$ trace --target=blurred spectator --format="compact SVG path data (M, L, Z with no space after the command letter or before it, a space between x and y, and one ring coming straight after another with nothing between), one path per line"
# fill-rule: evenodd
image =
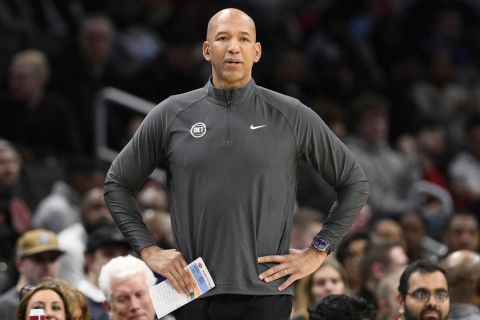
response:
M360 290L355 294L365 299L376 307L378 307L378 302L376 298L376 293L378 285L381 279L392 272L402 271L408 263L408 258L405 252L401 241L385 240L378 243L371 242L370 246L365 249L365 253L360 262L360 267L361 285Z
M79 36L75 40L72 48L61 51L54 59L52 75L51 87L66 97L71 103L74 109L80 131L83 151L92 154L94 150L94 132L92 128L94 121L94 99L99 90L107 86L121 87L123 78L112 64L111 60L112 44L114 40L114 28L109 18L103 15L98 14L85 17L82 21Z
M85 320L80 318L74 318L69 305L68 290L63 283L61 285L56 279L48 278L43 281L34 287L26 287L21 290L26 293L24 293L15 314L17 316L8 319L24 320L29 319L29 314L32 309L44 309L46 319L71 320Z
M63 293L65 297L66 301L66 306L69 310L72 318L72 320L91 320L90 312L89 311L85 296L77 289L73 287L67 282L61 279L57 278L47 278L42 281L42 283L48 282L53 286L59 287Z
M200 72L200 67L203 60L199 49L203 39L198 36L198 25L192 25L194 17L187 17L181 22L186 26L178 26L179 19L169 32L163 34L163 39L165 43L164 50L131 76L126 89L130 92L156 104L168 97L168 96L192 90L202 86L209 79Z
M465 128L467 148L463 151L456 155L450 164L449 169L449 175L452 182L453 190L457 204L457 206L464 208L470 206L480 210L480 115L476 115L470 118Z
M360 270L359 266L365 250L370 241L368 234L360 232L353 232L355 233L348 234L343 238L335 252L337 259L347 272L348 276L350 291L354 293L360 291L361 281Z
M121 320L134 318L136 317L151 320L155 318L155 313L148 289L155 284L155 277L153 273L142 260L129 255L129 256L118 257L111 260L102 267L99 278L99 284L106 298L104 306L112 320ZM161 320L171 320L172 316L164 316Z
M350 228L348 233L367 232L373 216L370 205L368 203L363 206L363 207L358 214L354 222Z
M103 195L103 190L100 188L92 188L82 197L80 221L63 230L59 235L59 240L61 248L66 252L61 261L60 277L77 287L80 280L84 278L85 251L89 234L99 227L108 226L114 226L114 221L107 208L105 202Z
M88 307L92 316L92 320L109 320L108 315L103 306L105 300L105 296L99 287L98 280L101 268L109 261L113 258L126 255L129 251L130 247L123 236L116 227L100 227L89 234L85 254L85 261L86 277L78 282L78 289L87 297Z
M459 211L451 216L447 219L443 230L442 239L445 244L448 248L448 252L452 252L463 249L477 251L480 247L480 228L479 223L475 216L469 213L463 211Z
M412 135L405 135L399 139L399 147L409 161L411 165L415 166L418 171L421 178L435 184L448 190L450 189L446 173L445 153L447 152L446 129L438 119L433 115L421 117L415 121Z
M80 150L80 143L77 126L71 107L63 97L47 90L47 85L50 73L50 68L45 54L37 50L25 50L16 54L12 59L9 80L9 91L0 98L0 135L18 145L22 156L28 159L33 158L62 157Z
M300 160L298 173L299 172L297 188L297 194L296 194L298 206L303 207L309 207L322 212L330 212L331 209L336 199L337 193L314 169L303 160Z
M0 49L0 74L4 74L6 66L5 60L8 61L13 53L23 48L33 47L49 53L54 52L60 48L66 39L76 32L76 27L78 22L83 14L82 0L58 1L23 1L5 0L0 3L0 34L2 46Z
M46 277L57 277L59 272L60 265L59 258L63 252L59 246L56 234L50 231L42 229L34 229L23 234L18 240L16 246L16 266L20 274L18 281L14 286L0 297L0 319L14 319L17 308L21 299L20 292L22 288L28 285L37 285Z
M330 211L333 204L336 199L337 193L319 174L302 160L299 166L299 172L297 188L297 202L300 207L310 207L325 213ZM347 133L347 126L345 116L341 110L340 106L329 100L318 98L314 100L312 109L321 117L332 131L339 139L343 139Z
M325 216L323 213L307 207L299 207L295 212L293 218L292 230L291 231L290 248L299 249L303 250L311 245L311 240L321 229L325 220Z
M447 276L445 270L438 264L429 260L419 260L407 266L400 278L398 290L398 300L400 304L400 312L403 320L412 320L433 319L446 320L450 309L449 288L447 282Z
M444 50L448 55L452 70L452 77L455 82L460 83L464 82L468 76L469 69L472 63L470 53L467 47L467 35L470 13L466 10L474 10L464 0L462 9L451 6L440 7L437 13L433 16L434 18L431 29L431 38L425 41L423 48L429 56L433 55L439 50Z
M149 182L140 190L137 197L140 208L143 211L150 209L159 211L163 211L168 212L170 209L169 196L164 186L158 183L154 182Z
M347 117L344 111L340 105L331 100L321 99L315 99L312 105L312 109L322 118L327 125L338 138L342 140L348 135L348 130Z
M69 159L66 165L65 172L65 181L56 181L52 188L51 194L41 201L34 215L33 222L35 227L48 229L58 233L68 227L80 221L80 205L81 197L89 190L95 187L101 187L105 178L105 172L100 163L95 159L88 157L76 156Z
M112 20L115 26L116 34L114 45L112 53L115 66L122 74L128 76L137 71L155 58L160 54L162 47L158 34L153 31L150 26L144 23L142 15L146 7L146 1L113 0L107 0L105 8L106 13ZM191 33L195 32L192 28ZM175 30L168 30L172 32Z
M424 219L414 212L408 212L403 214L400 221L404 234L406 245L406 252L410 261L414 261L429 258L437 259L443 256L447 253L448 249L444 244L428 236Z
M332 319L341 320L375 320L375 308L364 299L360 297L350 296L343 294L338 295L330 295L312 309L309 318L311 320L328 320Z
M173 235L171 223L171 217L169 212L153 210L154 209L149 209L143 212L142 211L143 220L146 226L154 241L157 245L163 249L172 249L175 247L173 241Z
M296 48L288 48L283 50L275 57L275 61L273 65L269 81L269 83L265 86L276 91L296 98L305 102L306 98L304 90L305 87L303 71L304 69L302 57L302 53Z
M472 111L473 107L472 95L466 87L455 82L455 70L449 53L445 49L441 48L434 51L429 60L429 79L419 82L412 87L412 95L415 105L417 106L419 115L425 115L436 116L447 130L449 142L453 144L457 148L462 145L464 135L462 129L465 123Z
M346 294L348 290L348 277L345 270L343 268L334 258L329 257L315 272L299 281L295 290L293 306L293 320L308 320L308 308L313 308L326 297L333 294Z
M386 320L399 319L400 315L400 306L398 301L397 296L399 281L402 271L397 271L388 274L381 279L377 287L376 293L376 297L378 304L377 316L376 320Z
M416 183L410 188L409 197L414 204L414 208L428 220L428 233L437 238L439 228L446 216L452 213L453 209L453 199L451 193L451 187L447 178L446 167L447 166L446 157L447 151L446 130L442 123L433 115L428 116L424 116L414 122L413 135L403 135L399 140L399 146L415 169L422 180Z
M373 226L371 231L370 236L372 242L379 242L383 241L388 240L398 241L403 243L405 240L403 230L398 222L392 219L388 218L382 218L374 222Z
M415 261L424 258L424 250L422 244L423 239L427 236L427 230L424 221L421 217L414 212L407 212L402 215L400 220L400 224L402 227L405 236L406 248L406 253L410 260L411 261Z
M309 93L314 91L316 95L320 89L323 96L344 103L348 102L351 98L357 94L361 87L367 85L368 79L363 78L361 80L356 68L361 68L361 64L358 60L353 48L352 42L348 33L348 23L347 12L341 9L335 7L335 1L328 4L335 8L325 11L324 15L320 15L314 30L305 41L304 50L305 76L308 81L309 87Z
M397 215L412 207L407 198L407 192L416 179L413 171L404 157L398 152L392 149L388 142L389 122L388 102L381 96L369 94L365 94L356 99L351 120L355 121L354 128L354 134L346 140L348 146L356 156L363 168L370 182L370 188L369 201L374 215Z
M0 292L3 292L7 285L13 285L13 283L8 283L8 275L13 276L12 270L8 270L10 264L15 256L14 251L16 241L19 236L32 228L31 217L30 211L27 205L18 194L19 180L22 163L19 155L12 145L6 140L0 138Z
M457 320L471 320L480 319L480 254L469 250L459 250L448 255L442 263L447 273L447 278L450 294L450 313L448 319Z

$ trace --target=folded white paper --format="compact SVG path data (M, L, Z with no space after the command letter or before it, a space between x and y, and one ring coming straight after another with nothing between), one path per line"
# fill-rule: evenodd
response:
M160 318L170 313L180 307L197 298L214 287L215 285L210 274L201 257L199 257L187 266L186 268L189 272L195 281L194 293L190 296L178 293L168 279L154 286L149 289L150 294L157 317Z

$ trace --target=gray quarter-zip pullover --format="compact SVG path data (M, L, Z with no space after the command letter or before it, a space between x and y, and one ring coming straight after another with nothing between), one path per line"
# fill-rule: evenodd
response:
M132 139L114 161L107 175L105 186L105 196L109 209L135 251L154 244L138 212L134 196L157 164L166 168L171 201L171 214L175 245L188 262L202 256L217 286L206 295L225 294L271 295L293 293L292 288L280 293L276 288L286 279L281 279L268 283L259 280L258 275L273 265L257 264L257 256L288 254L295 197L299 160L304 159L318 171L337 191L337 199L320 234L335 247L354 220L358 212L367 200L368 184L365 174L351 153L316 114L297 100L258 86L252 79L246 87L229 90L215 89L209 81L203 88L166 99L150 112Z

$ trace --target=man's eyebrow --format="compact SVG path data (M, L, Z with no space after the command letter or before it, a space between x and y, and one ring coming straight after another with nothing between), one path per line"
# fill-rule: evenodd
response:
M215 36L223 35L228 34L230 34L230 32L226 31L220 31L216 33ZM247 31L243 31L239 32L241 34L239 35L247 36L251 36L251 33Z

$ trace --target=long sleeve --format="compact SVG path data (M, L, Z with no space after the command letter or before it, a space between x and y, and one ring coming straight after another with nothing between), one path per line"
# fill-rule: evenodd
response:
M299 118L293 118L292 126L297 135L300 156L306 160L337 192L337 198L330 212L322 229L319 234L330 242L333 250L354 221L358 213L368 199L369 187L367 178L359 163L347 147L337 138L320 118L312 110L300 104Z
M135 198L135 194L144 183L156 166L161 161L162 153L158 148L162 145L163 132L159 106L150 112L132 139L119 154L112 164L108 172L104 188L106 204L110 211L119 228L135 251L139 251L143 248L155 244L146 227L143 221Z

